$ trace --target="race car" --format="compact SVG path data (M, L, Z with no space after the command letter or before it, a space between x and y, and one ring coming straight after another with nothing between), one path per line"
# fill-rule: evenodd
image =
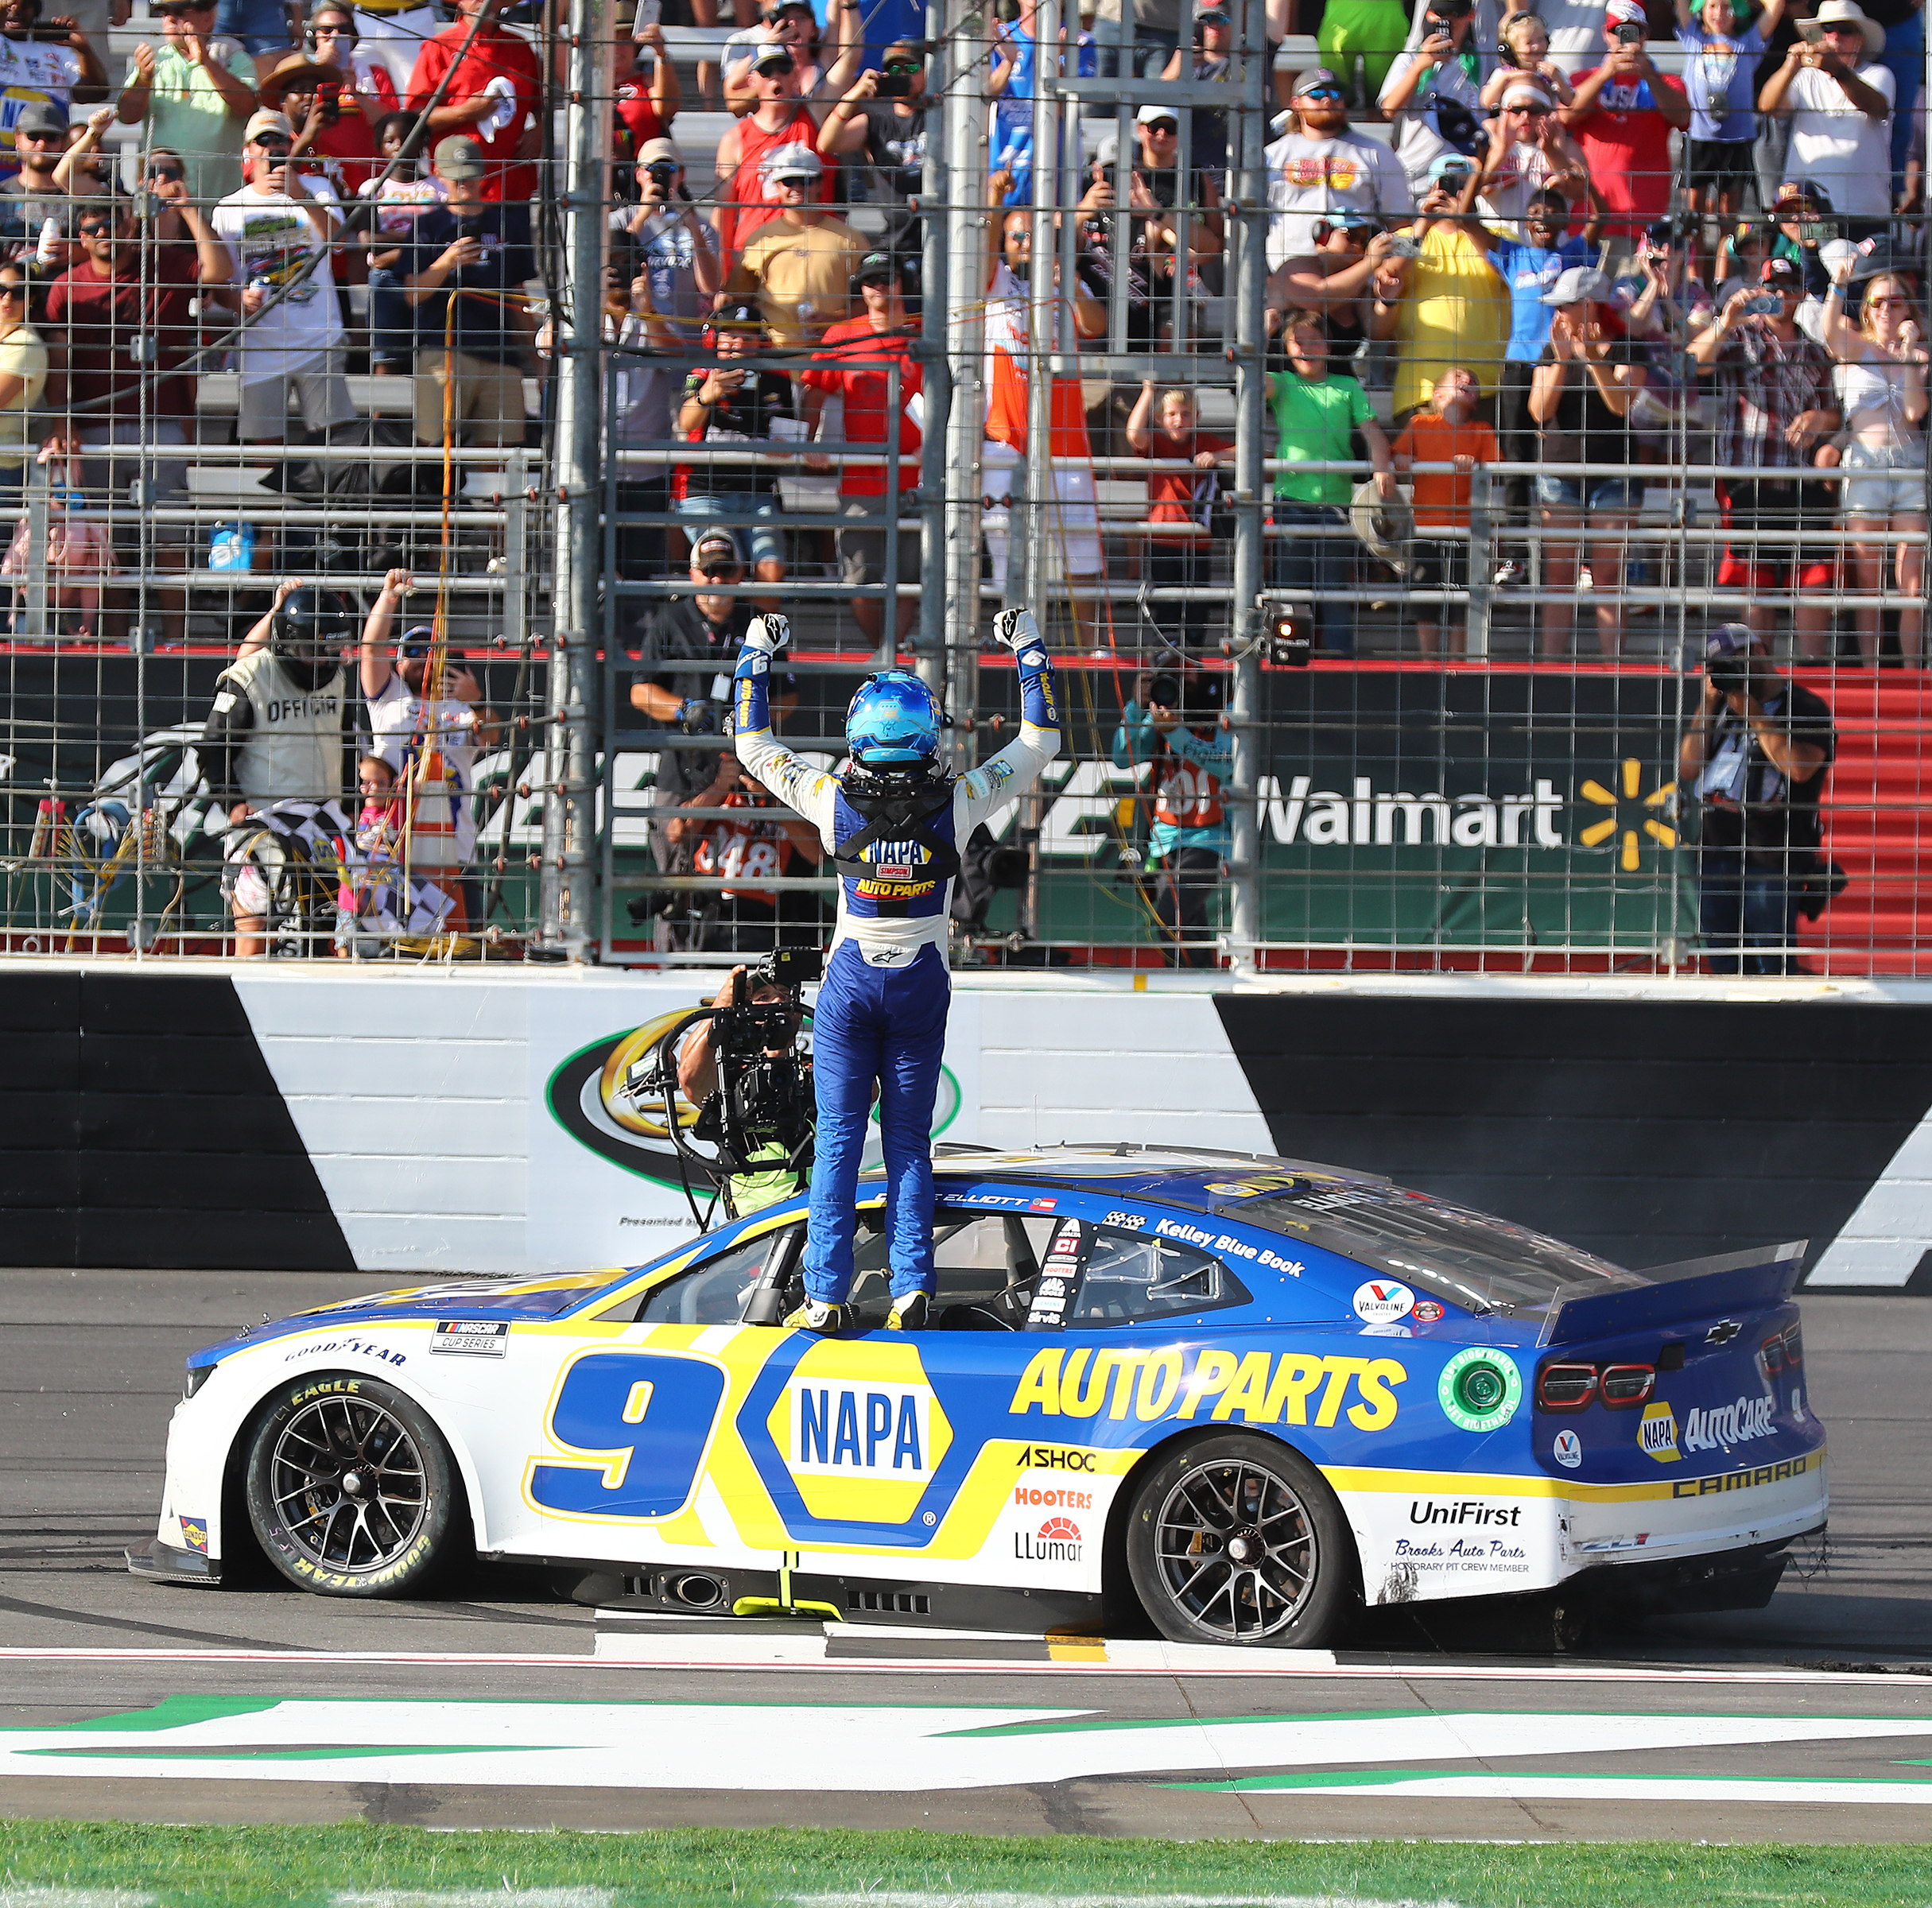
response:
M211 1583L258 1549L292 1582L322 1594L370 1597L413 1592L469 1558L555 1565L587 1600L717 1616L801 1609L845 1619L1006 1631L1094 1631L1135 1603L1166 1638L1200 1644L1316 1646L1334 1638L1359 1606L1541 1591L1588 1573L1625 1608L1758 1607L1771 1596L1792 1542L1826 1519L1825 1435L1806 1399L1796 1244L1635 1273L1497 1218L1362 1173L1279 1158L1122 1145L1004 1154L952 1147L937 1160L936 1294L929 1330L887 1332L883 1184L861 1180L855 1330L824 1338L779 1323L797 1299L805 1202L791 1199L637 1269L443 1284L320 1307L196 1352L172 1423L158 1537L130 1567L172 1581Z

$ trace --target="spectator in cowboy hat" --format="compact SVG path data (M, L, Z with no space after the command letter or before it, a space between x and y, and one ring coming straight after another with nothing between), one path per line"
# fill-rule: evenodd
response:
M1814 17L1799 25L1800 37L1759 92L1758 110L1790 121L1790 167L1826 188L1854 239L1880 230L1891 211L1890 122L1898 89L1894 74L1878 60L1886 45L1885 28L1865 15L1855 0L1824 0Z

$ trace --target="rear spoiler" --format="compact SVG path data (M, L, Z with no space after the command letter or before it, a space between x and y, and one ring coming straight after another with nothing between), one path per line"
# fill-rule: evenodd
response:
M1604 1289L1581 1284L1563 1287L1550 1304L1539 1342L1542 1345L1570 1344L1708 1317L1715 1313L1767 1309L1788 1300L1801 1274L1808 1240L1651 1267L1633 1275L1643 1283Z

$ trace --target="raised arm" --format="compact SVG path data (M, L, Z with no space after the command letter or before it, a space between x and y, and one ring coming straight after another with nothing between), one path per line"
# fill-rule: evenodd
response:
M732 747L743 767L771 793L821 832L832 825L838 785L836 778L810 766L775 740L770 728L769 681L772 657L789 642L789 625L783 616L768 615L752 618L734 673L734 719Z
M1014 650L1022 707L1021 735L991 758L961 778L960 786L960 827L968 831L1030 789L1042 769L1058 754L1061 742L1060 720L1054 695L1050 662L1032 612L1007 610L995 616L995 638Z

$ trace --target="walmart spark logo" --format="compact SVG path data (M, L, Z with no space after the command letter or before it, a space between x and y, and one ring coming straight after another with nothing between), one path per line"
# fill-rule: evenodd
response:
M1661 817L1675 790L1675 781L1666 781L1639 798L1643 767L1635 758L1626 758L1620 765L1620 798L1593 779L1585 780L1579 792L1586 801L1611 809L1612 813L1583 828L1577 838L1582 845L1594 847L1620 834L1620 867L1624 872L1636 872L1639 867L1640 832L1666 848L1675 848L1678 840L1677 830Z

